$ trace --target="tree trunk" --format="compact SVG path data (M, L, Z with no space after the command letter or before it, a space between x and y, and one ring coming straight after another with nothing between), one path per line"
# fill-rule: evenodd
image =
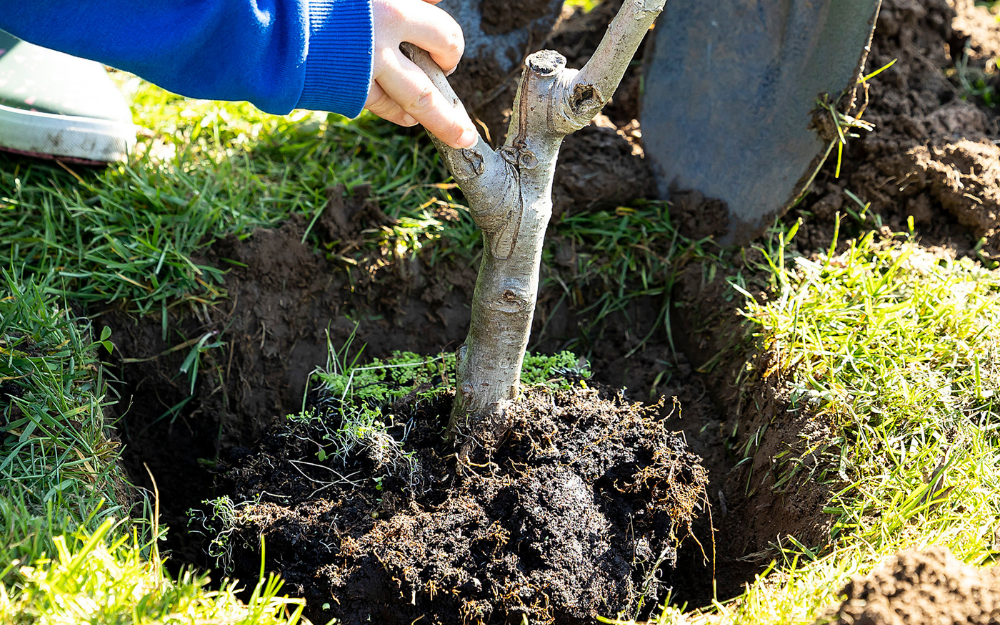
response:
M507 408L518 396L520 373L535 307L544 234L552 211L551 190L558 150L564 137L588 124L611 97L644 36L663 6L665 0L626 0L594 54L583 70L566 69L563 55L546 49L528 56L519 86L505 145L494 152L481 137L474 148L456 150L434 140L437 147L467 199L474 222L482 229L485 249L475 291L469 335L458 353L457 394L446 435L460 446L460 458L465 459L474 445L489 446L509 428ZM455 106L462 106L441 71L424 51L408 45L405 50Z

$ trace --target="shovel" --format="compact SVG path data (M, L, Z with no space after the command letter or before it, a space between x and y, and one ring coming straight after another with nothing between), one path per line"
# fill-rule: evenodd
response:
M807 185L831 142L810 126L819 101L850 102L866 58L881 0L669 0L652 33L651 47L646 49L641 114L641 125L646 156L652 163L660 197L669 200L673 191L696 191L709 200L721 200L727 208L728 223L719 226L717 240L724 244L746 244L772 224L775 218L787 211Z

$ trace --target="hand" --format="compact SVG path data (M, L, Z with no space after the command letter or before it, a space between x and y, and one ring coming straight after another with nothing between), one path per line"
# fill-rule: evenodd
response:
M427 51L447 75L454 71L464 51L464 38L460 27L449 14L433 5L441 0L373 0L374 43L373 80L365 107L378 116L403 126L412 126L419 123L445 143L455 148L472 147L478 140L478 133L463 106L453 107L420 69L402 54L399 48L400 43L409 42Z

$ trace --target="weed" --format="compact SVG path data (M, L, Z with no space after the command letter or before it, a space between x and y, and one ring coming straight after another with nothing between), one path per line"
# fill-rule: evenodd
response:
M986 70L969 66L969 43L963 51L962 58L956 64L955 71L962 93L962 99L976 98L989 108L994 108L1000 99L993 85L988 83L989 71L995 72L1000 70L1000 59L992 59Z
M217 567L224 571L232 571L232 536L243 517L243 511L250 509L258 503L260 499L259 494L256 498L236 504L227 496L202 502L209 507L208 513L199 509L192 509L188 511L188 526L189 532L211 537L207 550L208 555L214 559Z

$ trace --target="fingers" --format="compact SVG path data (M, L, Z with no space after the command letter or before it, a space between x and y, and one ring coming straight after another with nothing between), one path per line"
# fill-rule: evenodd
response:
M446 74L450 74L456 67L464 52L464 37L460 26L447 12L434 6L438 0L427 0L421 1L407 0L400 3L400 9L405 11L405 21L399 32L400 40L409 42L427 51Z
M417 120L407 113L393 100L387 96L385 92L377 82L373 82L369 91L369 95L365 107L373 113L382 118L401 126L410 127L418 124Z
M387 50L382 60L387 69L378 78L378 83L385 95L442 141L454 148L463 148L470 147L478 141L478 134L463 107L453 107L433 84L424 72L400 53L390 54Z

